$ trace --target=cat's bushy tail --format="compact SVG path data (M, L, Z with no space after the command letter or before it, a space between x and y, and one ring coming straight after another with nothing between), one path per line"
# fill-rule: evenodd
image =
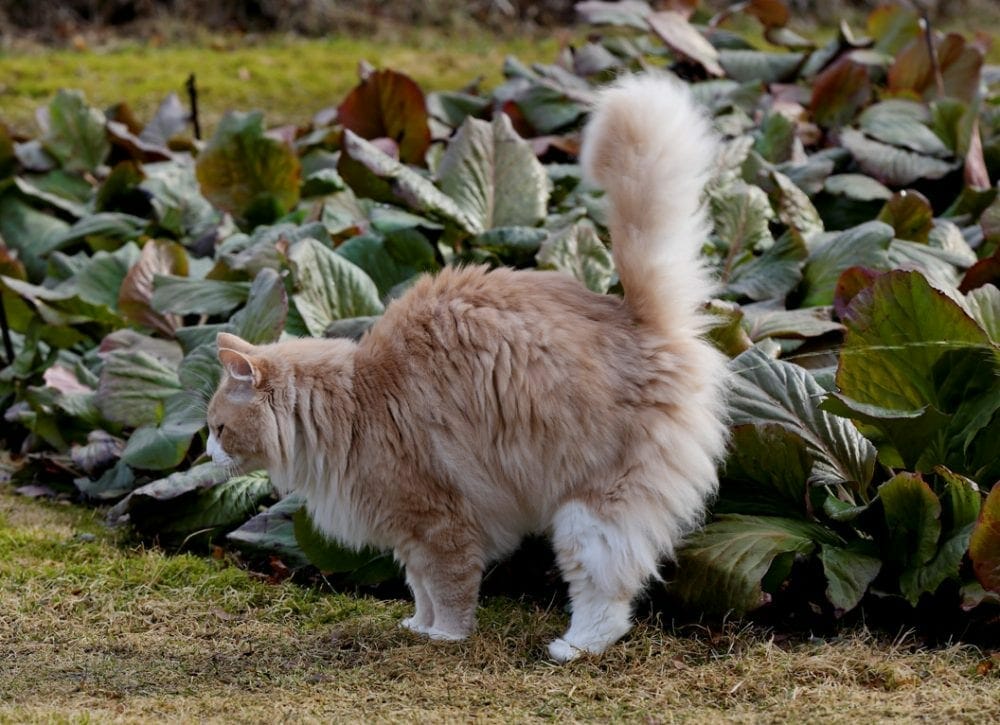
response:
M609 223L614 261L628 302L637 320L668 338L702 333L706 321L699 308L714 288L699 256L708 229L700 198L716 153L716 142L709 122L682 81L663 75L625 76L600 93L595 110L585 130L581 159L586 175L605 189L610 205Z

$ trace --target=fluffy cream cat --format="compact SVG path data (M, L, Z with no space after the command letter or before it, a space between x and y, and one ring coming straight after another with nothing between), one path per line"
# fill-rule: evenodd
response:
M588 175L607 190L614 260L625 292L624 298L593 293L565 273L453 267L421 279L388 309L360 343L337 339L302 339L255 347L230 334L218 335L219 357L226 371L209 407L209 452L217 463L244 470L266 468L280 492L300 491L318 528L344 545L389 548L404 566L416 611L402 626L436 639L463 639L473 630L480 579L487 563L511 552L528 532L548 532L571 597L572 617L567 632L548 646L558 662L604 650L630 630L632 600L701 515L717 485L716 464L725 447L722 394L726 367L723 357L701 337L707 321L699 309L712 287L698 257L706 229L699 198L715 149L710 127L684 85L668 78L645 76L622 79L603 92L585 133L582 161Z

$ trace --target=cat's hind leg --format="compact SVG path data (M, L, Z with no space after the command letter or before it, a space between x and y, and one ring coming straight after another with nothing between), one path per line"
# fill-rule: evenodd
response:
M565 504L557 511L552 523L552 538L558 564L568 585L571 602L571 623L566 633L549 644L548 652L555 661L566 662L587 653L599 654L631 630L632 602L656 567L656 552L641 531L630 529L599 515L580 501L572 501Z

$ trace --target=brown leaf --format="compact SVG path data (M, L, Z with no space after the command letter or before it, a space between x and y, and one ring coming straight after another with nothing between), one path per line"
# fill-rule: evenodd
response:
M688 21L682 14L672 11L664 11L648 15L647 21L654 33L661 38L671 51L684 58L702 65L709 74L721 77L725 73L719 62L719 52Z
M992 186L983 153L983 149L978 119L973 124L969 148L965 158L964 179L967 186L975 190L984 191Z
M746 10L747 13L754 16L767 28L783 27L788 23L790 16L790 11L786 4L783 0L750 0Z
M872 90L868 68L864 65L856 62L848 56L843 56L817 76L814 82L810 108L816 122L825 127L839 127L851 122L860 108L867 104L871 98Z
M130 321L172 336L175 329L181 325L181 318L175 315L159 313L151 308L154 276L158 274L186 276L188 272L188 263L186 251L179 243L161 240L148 240L143 247L139 260L128 272L121 285L118 303L119 312Z
M385 137L392 139L399 147L401 160L405 163L422 165L431 139L425 97L419 86L409 77L395 71L386 69L369 72L363 79L348 95L337 109L337 120L347 129L367 140Z

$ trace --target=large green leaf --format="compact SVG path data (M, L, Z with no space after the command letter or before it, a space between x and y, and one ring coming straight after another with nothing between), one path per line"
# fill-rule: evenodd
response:
M42 141L45 150L57 160L65 170L77 172L93 172L103 163L110 150L110 145L105 128L105 117L101 112L88 106L82 94L78 91L60 90L47 108L47 129Z
M453 223L466 231L473 232L478 231L478 221L458 206L454 200L435 186L431 181L387 154L376 146L349 131L345 131L343 139L343 151L339 169L341 174L358 194L384 201L401 201L413 210L439 220ZM353 168L344 164L350 161L360 165Z
M845 612L852 610L858 605L872 582L881 570L882 564L874 547L867 541L859 540L846 547L826 543L821 546L819 556L827 581L826 595L831 604L838 610Z
M248 299L250 283L242 282L190 278L155 274L153 280L153 293L150 304L154 310L162 314L169 313L183 315L188 314L225 315L241 305Z
M924 586L918 575L922 568L930 562L937 551L941 530L940 516L941 506L938 498L919 474L900 473L879 487L879 497L882 501L888 538L887 545L887 556L901 569L900 582L901 591L911 604L915 605L923 592L935 590L937 583L930 587Z
M12 249L17 251L18 257L25 267L31 280L40 281L45 273L47 255L52 251L59 248L63 241L62 237L70 225L60 219L37 210L28 204L14 192L7 191L0 194L0 238Z
M846 128L841 132L841 144L852 153L861 169L878 180L890 185L899 186L906 186L922 179L939 179L957 168L961 162L943 160L939 158L901 148L875 140L854 129Z
M423 272L437 271L438 267L433 248L425 236L414 228L404 228L384 235L368 234L354 237L338 247L336 252L361 268L375 283L381 296L386 296L396 286Z
M97 402L101 413L107 420L133 427L157 423L163 418L165 401L181 389L176 368L160 358L142 350L114 350L106 356L100 377Z
M515 133L508 115L500 114L490 123L472 118L467 119L451 141L439 165L437 173L441 189L453 198L468 218L474 220L474 233L505 226L534 226L544 219L549 192L547 174L529 145Z
M753 425L743 424L735 427L730 445L730 453L724 469L722 492L714 510L718 513L732 513L785 516L791 518L806 517L807 484L812 466L812 457L803 438L795 432L778 424L765 424Z
M221 215L201 193L193 164L189 162L172 161L143 165L145 178L138 187L148 196L159 226L176 236L196 241L213 231L221 223Z
M857 119L862 130L874 139L889 144L934 157L947 158L951 157L952 153L939 136L926 125L931 119L931 114L926 105L910 101L898 100L887 100L868 107Z
M782 299L798 285L802 278L802 269L808 255L808 251L800 235L785 234L759 255L745 257L733 266L726 289L727 294L734 294L755 300Z
M874 269L888 269L889 263L887 251L895 233L892 227L880 222L869 222L844 232L821 243L810 254L803 271L803 285L806 294L800 303L803 307L833 304L837 282L842 272L851 267L859 266Z
M820 410L819 403L826 393L806 370L786 362L769 358L755 347L732 360L731 396L732 420L733 425L776 423L799 435L807 444L815 462L811 478L814 483L845 484L850 488L863 493L874 475L875 449L849 422Z
M808 522L778 517L723 515L691 536L678 555L678 574L671 587L685 602L711 612L723 613L731 609L741 613L752 610L768 602L760 584L777 557L785 554L802 555L811 554L819 543L836 543L836 537L822 527Z
M587 286L591 291L606 293L615 275L611 254L600 239L592 223L585 220L570 226L554 231L542 243L537 255L537 261L540 268L556 269L570 274Z
M196 537L200 540L238 525L254 513L260 503L272 495L271 483L266 474L258 473L230 478L227 472L211 463L206 463L152 482L136 489L110 512L112 519L128 515L128 522L143 535L174 545L186 543Z
M321 336L330 323L345 318L379 315L384 309L374 282L359 268L345 258L314 239L304 239L291 246L288 257L296 269L294 303L310 334L314 336Z
M215 205L249 226L271 222L294 208L299 199L300 163L298 157L288 145L264 135L263 118L261 112L243 113L230 112L222 118L212 138L197 159L196 173L203 195Z
M288 299L284 283L279 274L274 269L264 268L259 271L250 287L246 305L231 317L230 321L233 331L243 339L253 344L262 344L276 341L283 330L288 312Z
M369 548L358 551L344 547L329 539L317 528L304 507L293 514L293 525L296 542L311 563L323 572L336 573L353 572L367 568L366 577L370 583L390 578L398 573L391 555Z
M304 505L303 499L296 495L290 495L247 521L243 525L226 535L227 540L256 554L277 555L286 564L293 567L301 567L311 563L300 547L295 535L294 516Z

